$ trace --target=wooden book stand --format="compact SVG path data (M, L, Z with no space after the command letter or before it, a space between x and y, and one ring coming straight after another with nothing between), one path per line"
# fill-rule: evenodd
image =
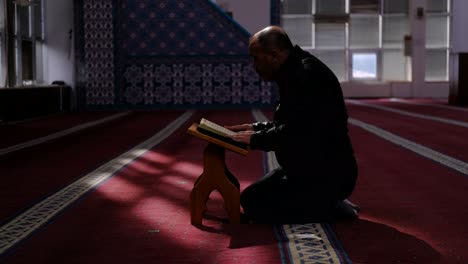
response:
M230 173L225 164L225 148L243 155L247 155L248 150L235 146L223 141L202 133L197 130L198 124L194 123L189 128L187 132L190 134L205 140L209 142L203 153L203 172L196 181L190 195L191 225L202 225L203 214L206 210L206 203L212 190L218 190L223 197L225 205L229 218L230 223L235 224L240 224L240 186L235 176Z

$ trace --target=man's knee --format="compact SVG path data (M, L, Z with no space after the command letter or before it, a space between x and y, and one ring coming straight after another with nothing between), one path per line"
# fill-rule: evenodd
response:
M249 214L253 214L257 212L262 210L263 207L267 207L271 201L268 201L266 198L268 194L260 192L258 188L256 188L253 186L248 186L240 195L240 204L243 209L244 213Z
M242 192L241 191L240 198L240 203L244 210L244 211L246 210L245 207L246 208L250 207L251 203L250 201L255 200L250 197L252 197L252 193L251 189L247 188Z

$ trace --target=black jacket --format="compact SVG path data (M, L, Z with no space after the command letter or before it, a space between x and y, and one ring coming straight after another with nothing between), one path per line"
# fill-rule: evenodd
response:
M288 178L301 184L310 182L327 187L334 188L338 185L350 193L354 187L357 176L357 168L353 150L348 133L347 121L348 117L340 84L333 72L323 63L311 54L295 46L282 66L275 80L279 87L279 102L276 109L273 121L253 124L256 133L252 135L250 148L268 151L275 151L278 162L286 172Z

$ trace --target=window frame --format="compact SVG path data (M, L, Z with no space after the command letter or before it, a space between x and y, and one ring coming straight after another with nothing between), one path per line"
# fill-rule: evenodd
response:
M2 58L2 72L6 72L5 76L0 76L2 81L0 88L29 86L43 83L42 75L43 77L42 56L42 52L37 48L45 44L45 0L32 0L28 6L20 6L14 2L8 2L8 0L0 0L5 6L5 19L7 16L7 9L12 11L11 17L6 20L9 25L5 29L3 38L4 42L0 42L0 49L3 51L7 49L13 47L12 56ZM23 42L30 42L30 50L28 51L31 57L28 67L32 77L28 80L24 80ZM21 17L20 12L24 12L27 9L27 31L21 30L25 21L21 22ZM40 23L40 32L36 35L37 23ZM36 16L40 13L40 17ZM41 79L37 78L41 75ZM34 9L39 7L39 10ZM2 78L5 78L4 83ZM22 33L27 32L27 34Z
M2 26L0 28L0 88L5 87L7 86L7 82L6 84L8 74L7 55L8 54L7 49L6 33L8 29L7 28L7 15L6 11L7 7L6 4L6 0L0 0L0 22Z
M424 79L426 82L430 82L449 81L450 71L450 66L451 36L451 31L450 27L452 12L451 10L452 6L451 0L447 0L445 4L447 9L445 12L427 12L426 16L439 17L446 17L447 21L446 37L447 41L446 46L438 45L428 45L427 40L427 21L426 25L425 51L426 54L432 51L445 51L446 55L445 62L445 78L443 79L432 78L428 75L427 66L427 62L425 62L425 74Z
M372 14L356 13L358 14L354 14L350 15L350 20L348 24L349 30L349 35L348 40L349 38L348 48L351 49L371 49L382 48L383 34L382 35L383 20L381 15L379 14ZM366 17L377 17L378 21L378 31L378 35L377 46L374 47L370 46L358 47L360 46L355 46L351 43L352 39L351 23L353 18L364 18Z
M288 14L282 16L282 19L286 18L287 19L299 19L303 18L306 19L310 19L312 24L311 25L311 31L312 29L311 36L311 45L309 46L300 46L307 49L314 49L315 47L315 29L314 16L311 14Z
M377 0L377 12L375 7L368 12L364 10L357 12L351 12L352 0L344 0L346 13L345 16L333 16L325 17L325 19L336 19L335 23L342 23L347 15L349 20L345 22L345 49L344 68L345 76L338 76L343 81L385 81L411 81L411 71L413 66L411 62L411 57L404 55L393 62L393 63L402 63L404 75L402 72L395 72L394 78L388 78L384 76L384 53L388 52L404 50L404 39L406 35L411 35L411 19L410 0L402 0L398 3L391 0ZM352 21L353 17L367 17L378 16L379 25L378 28L378 47L373 47L374 43L371 45L361 45L353 46L351 42L352 40ZM362 52L371 52L377 54L377 70L378 74L377 78L357 78L353 77L353 67L352 63L353 55ZM309 0L312 5L312 14L304 14L300 16L312 17L312 29L311 36L312 38L310 46L301 45L302 48L313 53L317 53L342 49L335 47L330 48L317 46L317 27L318 23L328 22L321 20L322 16L316 14L317 4L317 0ZM450 35L451 0L447 0L447 7L446 12L428 12L426 16L447 16L447 47L442 47L439 45L422 47L427 51L443 49L447 51L447 62L446 67L447 77L443 80L429 78L425 77L427 81L447 81L449 73ZM297 14L280 14L282 20L297 16ZM391 32L396 29L390 25L393 24L398 26L397 31ZM392 60L387 63L387 65L392 64ZM392 17L396 22L391 23Z

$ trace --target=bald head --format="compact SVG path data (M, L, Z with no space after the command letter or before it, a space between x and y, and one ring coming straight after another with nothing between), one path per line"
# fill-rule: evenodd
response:
M258 42L258 43L264 50L269 51L267 50L277 49L283 51L289 51L293 48L293 44L285 31L281 28L277 26L270 26L265 28L253 35L250 39L250 43L254 42Z
M251 37L249 43L249 52L254 61L255 69L264 80L270 80L274 79L275 75L288 57L290 52L294 48L287 34L282 28L275 26L270 26L258 32Z

